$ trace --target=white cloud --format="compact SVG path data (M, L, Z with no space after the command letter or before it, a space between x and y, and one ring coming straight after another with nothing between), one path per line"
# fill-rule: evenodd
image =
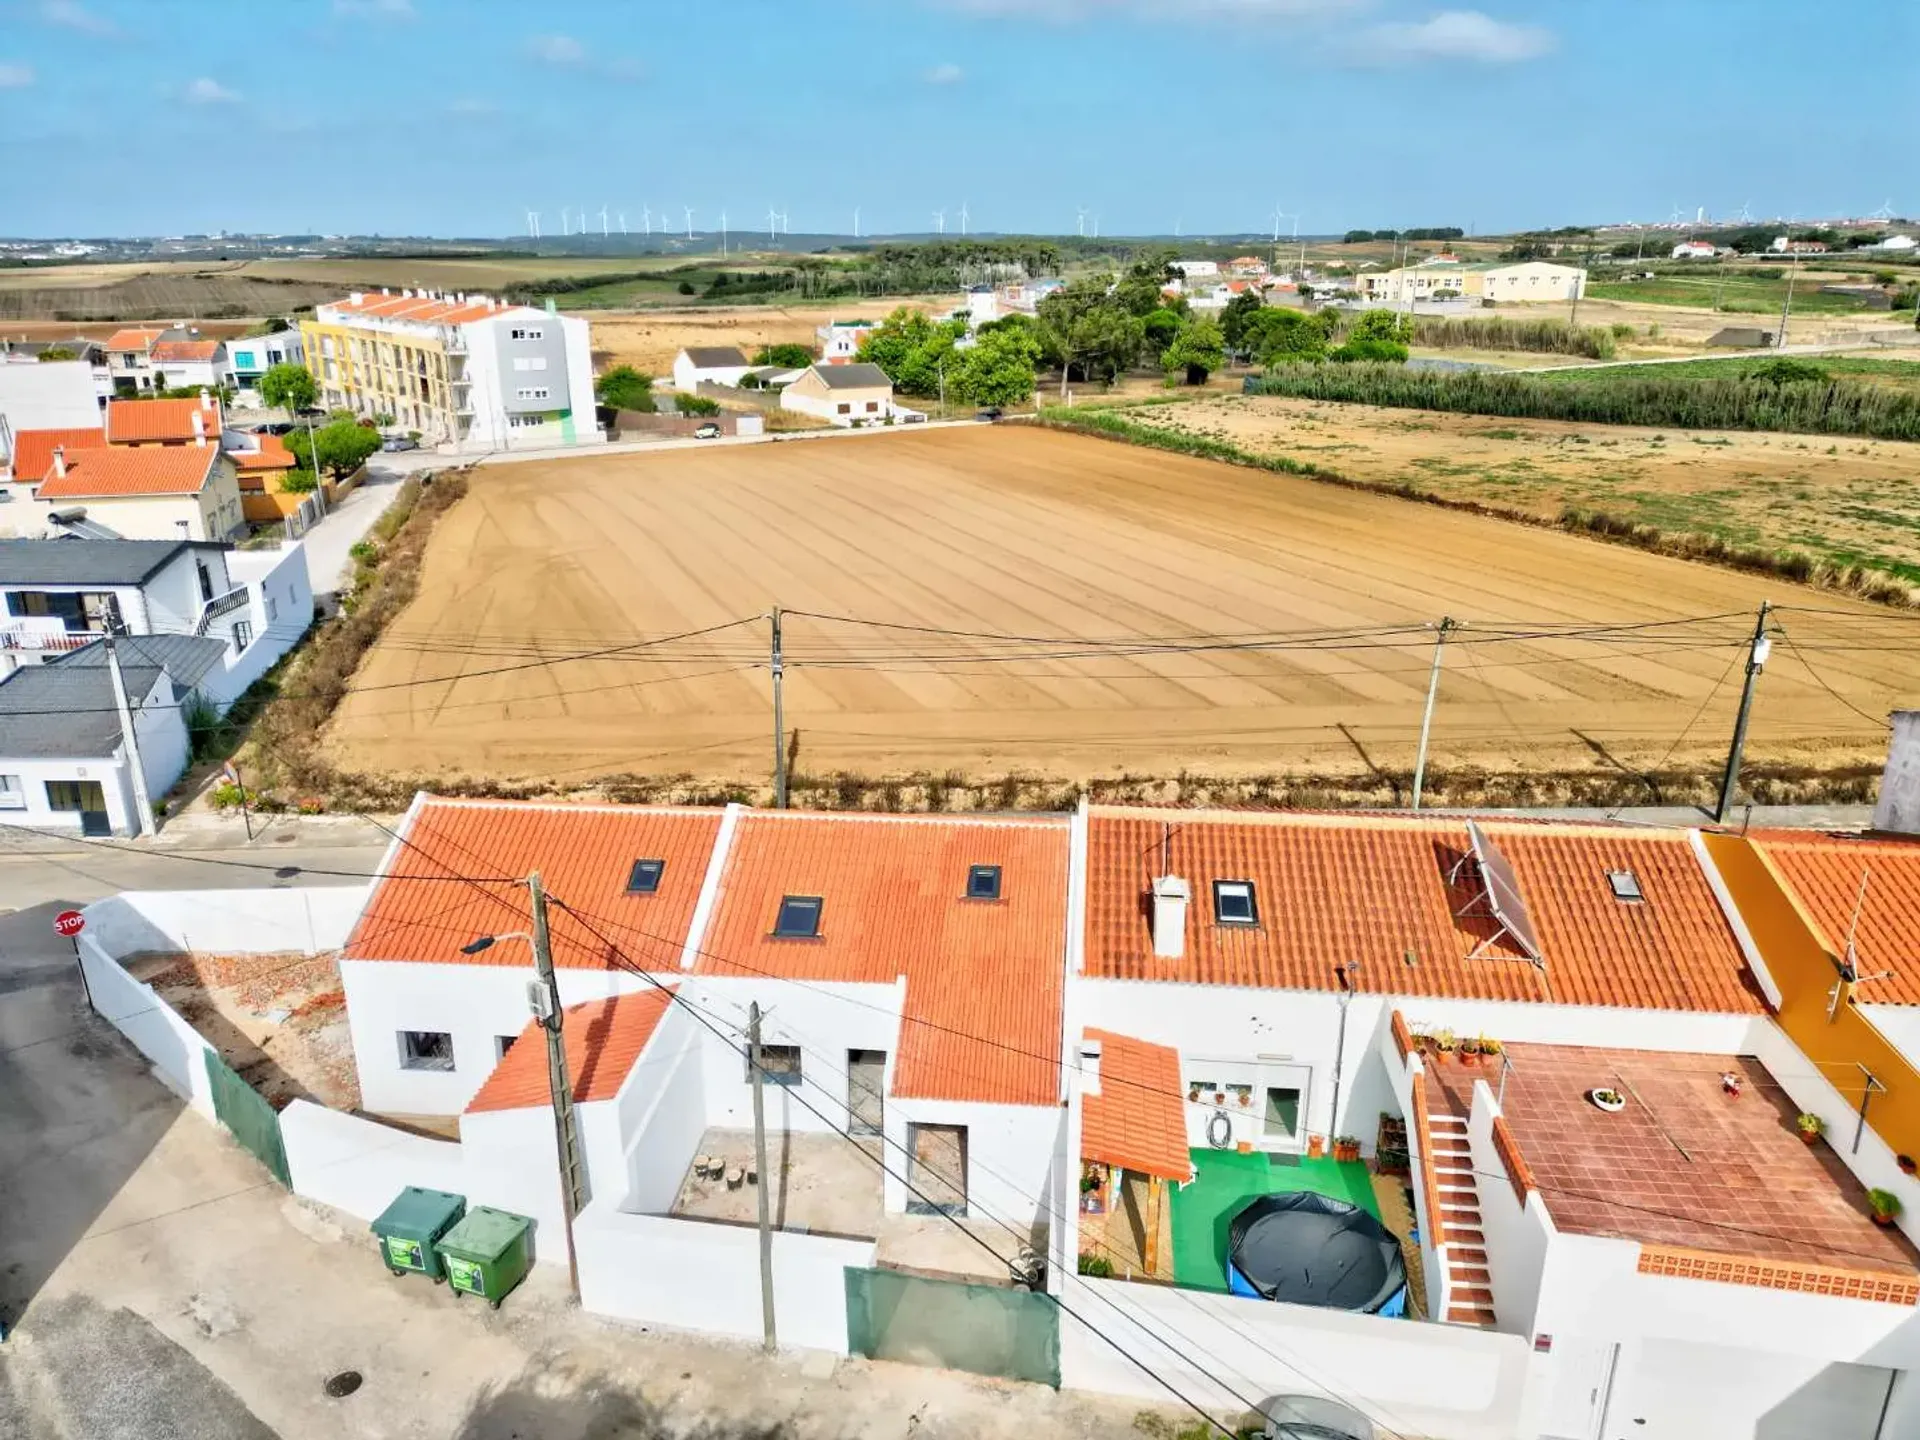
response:
M563 34L535 36L528 43L528 49L535 58L545 63L560 66L575 66L583 64L586 58L585 48L577 39Z
M1553 49L1556 41L1551 31L1539 26L1502 22L1476 11L1441 11L1424 22L1384 23L1362 30L1354 41L1354 57L1379 63L1402 63L1455 60L1497 64L1515 63L1540 57Z
M237 102L241 98L239 94L227 88L211 78L201 77L190 81L183 90L183 98L189 103L197 105L213 105Z
M45 23L99 36L119 34L118 26L107 18L93 14L85 9L75 0L42 0L39 10L40 16Z
M0 62L0 90L29 87L35 82L35 73L31 67L23 64Z
M936 85L949 85L957 83L965 77L961 67L952 63L942 63L931 68L924 73L923 78L926 83Z
M411 0L333 0L332 11L338 17L366 17L395 20L413 20L418 17Z

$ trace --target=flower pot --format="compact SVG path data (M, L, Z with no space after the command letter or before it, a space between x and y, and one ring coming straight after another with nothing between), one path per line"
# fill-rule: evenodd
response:
M1916 1173L1916 1162L1912 1156L1903 1154L1896 1157L1896 1163L1903 1173L1911 1175Z
M1870 1217L1874 1224L1883 1228L1890 1228L1894 1226L1895 1220L1893 1215L1873 1212Z
M1810 1146L1814 1145L1820 1137L1820 1132L1816 1130L1802 1130L1798 1132L1804 1143Z
M1308 1141L1308 1152L1309 1158L1321 1158L1324 1152L1324 1138L1317 1135L1311 1135Z
M1609 1095L1603 1088L1596 1088L1588 1091L1588 1098L1596 1107L1607 1113L1618 1113L1624 1109L1625 1097L1617 1093Z

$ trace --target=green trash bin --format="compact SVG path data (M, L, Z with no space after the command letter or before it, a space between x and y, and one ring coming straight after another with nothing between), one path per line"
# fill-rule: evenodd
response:
M393 1274L422 1273L441 1284L447 1276L435 1244L460 1221L466 1212L465 1196L412 1186L403 1189L370 1227L380 1243L383 1260Z
M478 1205L439 1239L436 1246L455 1294L472 1294L485 1299L497 1310L503 1298L524 1279L531 1265L530 1234L532 1223L530 1218Z

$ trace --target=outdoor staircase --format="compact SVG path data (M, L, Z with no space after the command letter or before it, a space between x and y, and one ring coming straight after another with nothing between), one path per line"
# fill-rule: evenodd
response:
M1445 1321L1491 1328L1496 1321L1476 1180L1473 1172L1466 1118L1436 1110L1428 1116L1430 1148L1426 1161L1432 1172L1448 1254L1449 1301Z

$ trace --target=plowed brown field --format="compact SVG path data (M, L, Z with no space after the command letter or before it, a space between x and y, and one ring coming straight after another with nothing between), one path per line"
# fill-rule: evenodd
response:
M1768 580L1339 487L1051 432L979 427L484 467L430 540L420 594L364 663L325 740L333 759L356 770L580 782L621 772L762 781L773 747L765 620L662 644L661 638L787 607L900 627L786 616L787 716L802 771L1177 775L1405 767L1418 735L1433 640L1425 626L1446 615L1469 623L1449 644L1434 731L1435 763L1610 768L1707 759L1724 750L1753 612L1763 598L1826 613L1791 610L1761 686L1750 754L1783 762L1874 758L1885 744L1877 716L1920 697L1920 619ZM1245 648L1335 630L1352 628L1329 649ZM1536 631L1632 625L1577 637Z

